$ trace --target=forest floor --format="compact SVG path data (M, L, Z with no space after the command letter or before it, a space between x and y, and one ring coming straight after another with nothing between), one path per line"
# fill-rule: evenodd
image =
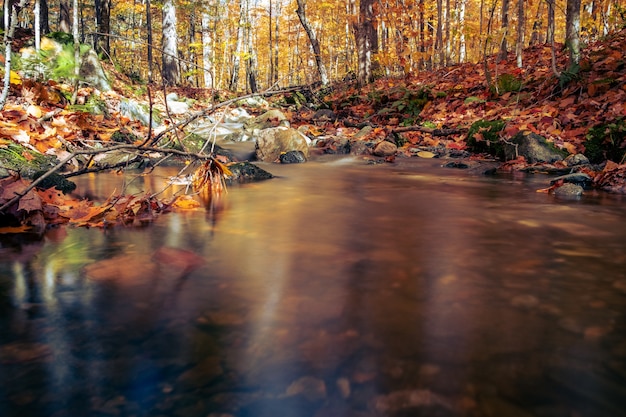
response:
M626 192L626 56L626 29L584 47L579 68L568 68L568 56L561 44L553 48L548 45L535 46L524 51L522 68L517 67L513 53L504 61L496 62L494 57L480 63L470 63L417 73L405 78L380 78L370 85L359 87L353 82L341 82L323 91L312 91L311 103L303 103L295 91L269 97L270 104L282 108L294 127L311 124L310 136L354 136L365 124L372 128L363 140L393 141L398 147L398 157L411 156L410 147L419 146L474 151L468 144L468 131L475 122L500 120L504 123L497 140L506 141L521 131L529 131L540 135L569 154L585 154L592 163L582 171L592 177L596 186L614 192ZM185 122L189 115L209 114L217 109L216 92L193 88L180 88L166 91L194 99L189 113L166 118L160 130L151 131L145 125L120 115L119 100L132 95L138 102L153 103L162 110L165 92L156 86L149 97L136 93L147 88L133 87L132 82L122 74L112 72L114 90L101 95L97 101L108 107L97 113L92 113L94 88L80 88L76 105L70 107L66 98L72 86L50 81L45 83L15 77L7 104L0 114L0 154L10 154L24 163L52 154L59 162L83 151L88 164L92 162L89 152L108 146L122 147L160 145L147 137L174 135L174 125ZM504 170L522 170L531 165L521 157L511 161L502 161ZM0 204L6 205L19 187L4 181ZM323 121L312 121L315 105L331 110L334 118ZM23 196L21 210L39 210L37 205L30 207ZM95 214L83 211L72 215L88 219ZM473 133L475 141L485 141L479 129ZM48 196L49 204L61 205L55 198ZM494 157L473 152L472 158ZM220 92L221 97L235 97L232 93ZM14 203L14 216L20 208ZM146 205L137 199L133 204ZM11 172L16 168L2 167Z

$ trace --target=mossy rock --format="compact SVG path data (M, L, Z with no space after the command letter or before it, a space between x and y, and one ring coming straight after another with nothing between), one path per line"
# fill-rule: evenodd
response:
M503 146L500 140L499 134L505 126L505 122L501 120L487 121L489 120L480 120L474 123L473 123L468 132L466 141L468 150L473 153L487 153L502 159L505 155Z
M73 182L68 180L60 174L56 173L52 173L47 177L42 180L38 185L37 183L37 188L43 189L56 188L61 191L65 194L72 192L76 189L76 184ZM35 180L44 175L47 171L38 171L33 175L33 179Z
M610 160L617 163L621 163L626 156L626 120L622 118L612 123L602 125L591 128L586 135L587 139L584 144L585 148L584 155L588 158L590 162L595 164L600 163L606 160Z
M233 174L225 180L227 184L244 183L265 180L273 178L273 175L254 164L247 162L238 162L227 166L231 172Z
M17 173L22 177L32 179L35 173L38 171L46 170L53 167L58 162L54 156L44 155L31 149L26 148L16 143L12 143L0 148L0 167L9 172L13 172Z
M553 143L548 141L543 137L535 133L528 131L520 131L514 136L502 144L506 159L511 160L521 156L529 163L551 163L562 160L568 155L565 151L558 149Z
M139 137L132 133L124 129L120 129L111 135L111 140L120 143L131 144L143 141Z
M510 92L517 92L521 90L522 85L522 81L517 78L511 74L506 73L501 75L497 78L496 85L492 85L490 88L492 94L504 94ZM495 88L497 84L497 89Z

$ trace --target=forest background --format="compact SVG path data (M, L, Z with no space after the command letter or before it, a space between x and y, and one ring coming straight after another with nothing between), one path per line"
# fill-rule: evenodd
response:
M171 85L253 92L279 86L297 85L357 78L362 84L382 76L405 77L422 71L464 62L479 62L487 56L497 53L503 60L513 51L518 67L524 68L523 48L539 44L565 43L571 50L571 64L579 62L580 46L606 35L624 23L626 9L623 0L310 0L118 0L70 1L66 0L35 0L34 5L27 5L25 0L6 0L5 17L12 7L20 8L18 27L40 29L38 37L52 31L72 33L72 13L76 11L80 43L91 43L98 53L134 81L162 80Z

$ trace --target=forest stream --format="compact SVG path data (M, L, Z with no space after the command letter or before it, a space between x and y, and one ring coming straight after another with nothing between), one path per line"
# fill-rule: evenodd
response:
M25 242L0 236L0 417L170 416L175 417L453 417L587 417L626 416L626 201L623 196L591 191L579 200L562 200L536 190L549 186L546 176L473 176L461 170L441 168L437 159L398 159L395 164L369 165L361 159L331 158L296 165L258 164L277 177L263 182L232 186L205 209L162 214L148 227L100 229L59 226L40 240ZM126 194L160 190L176 171L162 167L149 176L101 174L76 178L81 195L104 199L127 185Z

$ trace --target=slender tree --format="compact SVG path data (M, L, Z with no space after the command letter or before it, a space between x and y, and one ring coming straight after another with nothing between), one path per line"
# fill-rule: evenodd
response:
M213 20L210 9L211 3L207 4L202 11L201 20L202 42L202 51L203 73L204 84L205 88L215 88L215 82L213 70L214 53L212 31L213 29L211 24Z
M309 39L311 47L313 51L314 57L320 77L323 86L329 85L329 81L326 69L322 59L320 45L314 30L307 19L306 12L306 0L297 0L297 8L296 12L303 27Z
M523 52L525 33L524 34L525 27L524 4L524 0L518 0L518 15L517 30L516 53L516 63L518 68L522 68L523 64L522 52Z
M570 52L570 65L578 65L580 58L580 31L581 27L580 18L581 0L567 0L566 13L566 44Z
M502 20L501 24L502 32L502 37L500 45L500 49L498 57L499 60L506 60L508 53L507 41L508 29L508 20L509 6L510 0L503 0L502 7Z
M59 31L67 33L71 33L71 26L70 9L69 4L67 0L60 0L59 7Z

